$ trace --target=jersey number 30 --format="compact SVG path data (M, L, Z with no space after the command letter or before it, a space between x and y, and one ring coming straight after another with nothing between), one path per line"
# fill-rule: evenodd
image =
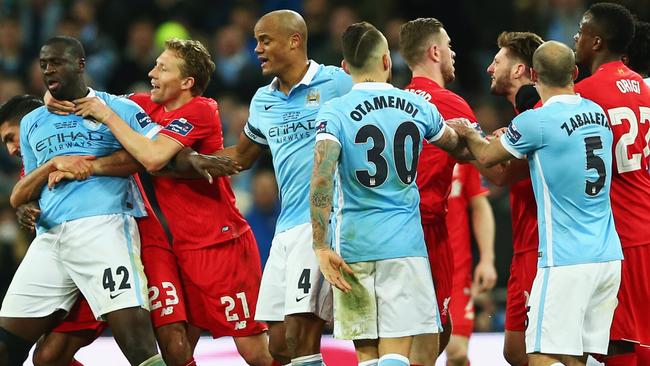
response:
M405 184L410 185L415 179L419 156L420 134L416 124L410 121L400 123L396 131L393 141L393 149L395 169L400 180ZM356 173L357 180L364 186L370 188L379 186L385 182L388 177L388 163L382 154L386 146L386 139L382 131L374 125L364 125L357 133L355 137L355 143L360 144L367 143L371 137L373 141L373 146L366 152L367 160L375 165L375 174L371 175L368 170L357 170ZM413 158L409 167L407 166L405 146L407 137L410 137L412 144L411 148Z

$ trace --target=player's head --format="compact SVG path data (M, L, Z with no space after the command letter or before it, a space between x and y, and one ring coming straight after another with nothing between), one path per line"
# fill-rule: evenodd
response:
M371 24L367 22L361 22L350 25L342 35L342 51L344 59L342 63L343 68L353 76L368 75L373 74L375 75L382 74L382 80L374 80L377 81L387 81L390 79L391 61L388 43L384 35Z
M530 84L530 69L532 66L532 60L534 52L543 42L542 38L535 33L527 32L502 32L497 39L497 43L499 50L495 56L492 63L488 66L487 71L490 75L492 79L490 89L493 94L498 95L515 95L521 85Z
M578 71L575 62L575 56L571 48L560 42L554 41L547 41L540 46L535 52L533 58L533 63L532 78L538 84L554 88L564 88L572 85L577 75Z
M307 27L304 20L300 14L290 10L277 10L266 14L259 19L254 28L254 34L257 42L255 51L261 63L262 72L264 76L281 76L297 67L304 67L304 62L307 58Z
M439 69L444 81L448 83L453 81L455 77L454 60L455 56L455 52L451 50L451 40L442 23L434 18L418 18L402 25L400 31L400 36L399 47L401 55L405 59L411 70L418 67L426 67L430 64Z
M634 20L632 14L624 7L620 5L611 3L598 3L591 6L584 14L580 22L579 29L574 38L577 62L592 67L597 54L608 54L621 57L626 51L628 46L631 42L634 35Z
M650 23L643 21L636 21L634 37L628 48L625 57L623 58L629 68L646 77L650 75Z
M0 136L10 155L20 156L20 121L24 116L33 110L43 105L43 103L38 97L31 95L19 95L11 98L0 107Z
M178 100L183 94L186 99L203 94L215 69L215 65L208 51L199 41L174 39L165 42L165 49L157 59L154 67L148 74L152 82L151 98L155 103L167 104L171 101ZM181 105L187 101L183 100Z
M83 74L85 69L85 52L80 42L75 38L64 36L58 36L48 39L40 50L39 59L43 80L47 88L56 99L63 100L69 100L78 96L80 88L85 90L86 86L83 78Z

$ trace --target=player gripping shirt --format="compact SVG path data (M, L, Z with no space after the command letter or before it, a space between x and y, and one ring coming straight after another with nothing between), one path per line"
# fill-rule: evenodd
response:
M447 214L447 200L451 187L453 169L457 161L446 152L424 141L418 164L417 184L419 188L420 198L420 210L425 238L442 324L446 324L448 317L448 307L451 299L454 268L454 264L445 218ZM466 118L475 124L476 118L466 101L453 92L441 87L434 81L425 77L414 77L405 90L423 96L426 100L435 105L440 113L445 119L454 118Z
M351 77L338 67L320 65L310 59L309 68L301 81L286 95L277 89L278 81L274 80L270 85L260 88L252 99L249 119L244 129L246 136L254 142L269 148L271 152L282 204L270 253L263 275L257 311L255 318L264 321L283 321L286 314L313 313L325 320L331 320L331 290L320 273L317 261L312 249L312 235L309 212L309 183L312 171L316 121L317 113L325 102L345 94L351 89Z
M419 96L394 88L390 84L365 82L355 85L350 93L325 105L318 116L317 141L330 139L341 145L335 184L337 195L333 241L334 248L354 270L354 279L348 279L353 288L350 295L337 290L334 297L335 336L344 339L370 339L398 337L427 333L437 333L441 328L437 306L432 300L435 296L418 208L420 201L416 183L417 165L424 138L432 143L443 135L445 127L443 119L435 107ZM356 299L368 306L356 306Z
M627 340L650 346L650 327L645 326L650 323L650 313L644 310L650 297L650 286L645 285L650 277L650 238L644 228L650 220L650 180L648 158L650 151L648 144L650 137L650 89L639 75L619 61L602 64L593 75L575 85L576 92L600 105L607 114L614 137L613 153L614 167L611 190L612 208L616 222L616 229L619 234L625 256L619 299L611 334L612 340Z
M86 180L64 182L51 189L43 188L39 202L42 213L37 223L37 235L13 279L2 306L1 316L16 317L39 317L49 315L57 309L69 310L76 300L79 288L87 300L96 319L111 311L137 306L148 308L146 280L140 258L140 239L134 218L145 215L142 199L132 178L92 176ZM104 156L123 148L106 127L99 123L77 116L61 116L48 112L45 107L40 107L25 116L21 123L21 150L26 174L57 155L81 155ZM151 138L160 130L137 105L122 98L91 90L89 96L95 95L117 112L133 129Z
M500 140L504 148L515 157L528 159L538 210L539 234L539 266L530 297L530 322L526 331L526 345L528 353L579 355L586 353L606 354L608 345L610 326L616 304L616 296L620 282L620 261L623 257L618 236L615 231L609 196L612 174L612 134L604 112L594 103L577 95L559 95L548 99L542 108L525 112L516 117Z
M153 182L155 193L163 213L167 219L173 238L173 249L180 269L189 323L203 329L209 330L214 337L229 336L241 337L261 333L266 329L265 325L253 321L261 274L259 255L254 237L247 223L235 205L235 198L227 177L216 178L213 185L204 180L155 177ZM196 152L208 154L223 149L223 140L217 104L214 100L197 96L179 108L167 112L163 105L153 102L148 94L134 94L129 97L145 109L148 114L165 128L159 132L185 146L192 147ZM247 270L233 271L231 263L236 263Z

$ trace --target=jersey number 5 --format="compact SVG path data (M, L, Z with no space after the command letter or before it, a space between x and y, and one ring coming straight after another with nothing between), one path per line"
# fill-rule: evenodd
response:
M412 183L415 179L419 155L419 145L421 140L419 131L415 123L409 121L401 123L396 130L393 142L393 149L395 168L399 178L404 184L408 185ZM367 160L375 165L375 174L371 176L368 170L357 170L356 173L357 180L364 186L370 188L379 186L385 182L388 176L388 163L382 154L386 145L386 139L382 131L374 125L364 125L357 133L355 137L355 143L360 144L367 143L371 137L373 141L373 145L367 152ZM407 166L405 146L407 137L410 137L412 144L411 148L413 157L410 166Z
M603 147L600 136L591 136L584 139L586 151L586 166L587 170L594 169L598 172L598 179L594 182L586 179L585 193L590 196L596 196L604 186L606 178L606 169L604 161L598 156L594 154L594 150L602 149Z

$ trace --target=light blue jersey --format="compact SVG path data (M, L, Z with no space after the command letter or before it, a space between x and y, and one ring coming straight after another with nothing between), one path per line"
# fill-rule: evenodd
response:
M406 257L427 257L419 209L419 195L416 179L418 160L423 140L434 141L441 137L445 128L444 121L435 106L419 96L396 88L386 83L367 83L355 84L352 91L342 98L334 99L322 108L317 119L317 140L332 139L341 145L341 154L339 159L335 186L337 197L333 238L336 249L348 263Z
M62 116L51 113L44 107L40 107L25 116L21 122L21 134L20 138L25 174L29 173L54 157L65 155L89 155L98 157L108 155L123 148L107 127L103 124L74 115ZM42 191L39 203L42 212L38 222L38 232L47 231L65 221L92 216L123 213L138 217L146 216L141 196L135 183L131 177L92 176L83 181L63 181L50 191L46 186ZM160 129L138 105L128 99L115 96L105 93L91 90L88 96L96 96L100 98L136 131L152 138Z
M312 172L315 141L315 121L318 111L325 102L348 93L352 85L351 78L341 68L320 65L312 60L304 77L287 95L277 89L277 80L259 89L251 101L249 119L243 131L254 142L269 147L273 158L273 163L280 193L281 210L276 227L276 234L301 224L310 222L309 205L309 184Z
M528 159L537 206L539 230L539 267L548 267L611 261L623 259L620 241L615 229L609 196L612 172L612 149L613 137L606 115L598 105L577 95L561 95L552 97L540 108L524 112L515 118L501 139L502 144L514 157Z

